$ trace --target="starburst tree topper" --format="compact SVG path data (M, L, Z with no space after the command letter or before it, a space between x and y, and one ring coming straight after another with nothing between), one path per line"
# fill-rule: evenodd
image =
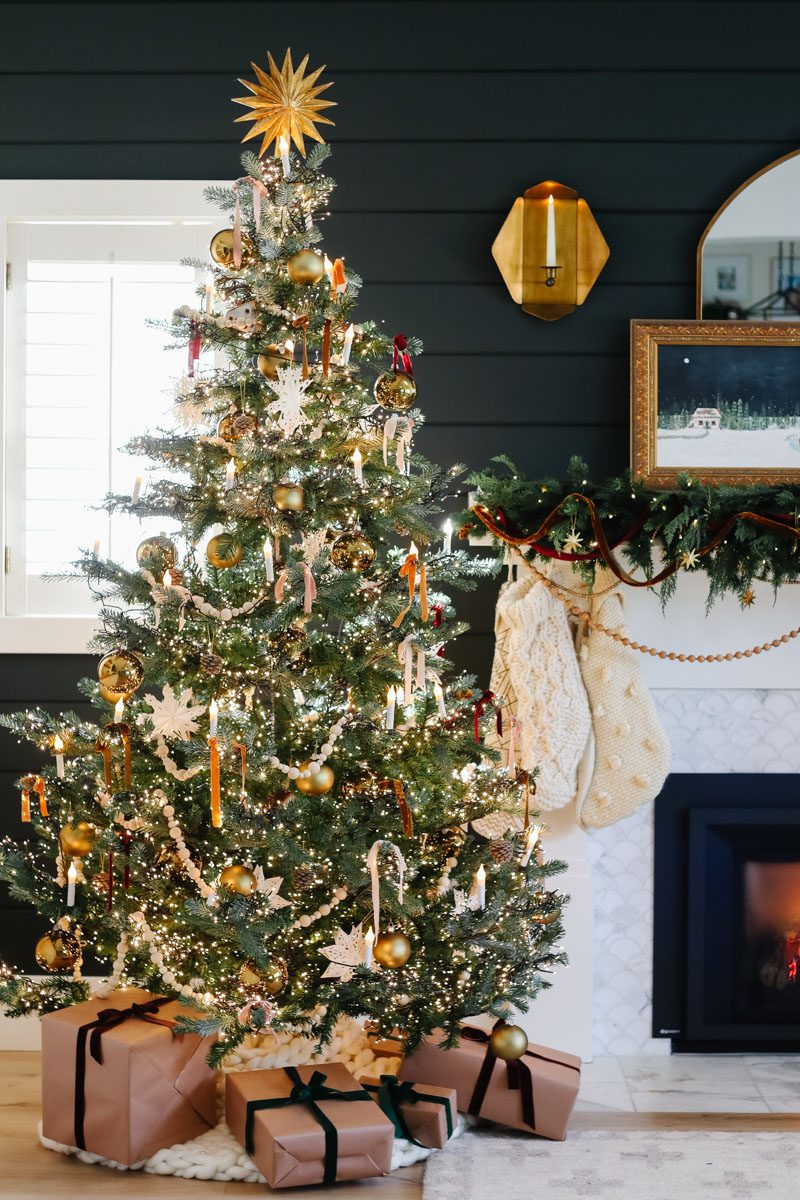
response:
M317 80L325 67L320 67L306 76L307 54L295 70L292 61L291 50L287 49L282 68L278 68L272 56L268 52L269 74L252 62L257 83L240 78L239 82L253 94L247 97L233 98L234 102L253 110L236 118L236 122L253 122L252 128L244 135L243 142L263 135L260 155L264 155L275 142L275 154L279 153L279 138L285 138L287 145L293 141L301 155L305 157L304 135L320 142L324 141L316 127L319 123L334 125L333 121L321 115L321 110L335 105L334 101L319 99L320 94L330 87L332 83L317 84Z

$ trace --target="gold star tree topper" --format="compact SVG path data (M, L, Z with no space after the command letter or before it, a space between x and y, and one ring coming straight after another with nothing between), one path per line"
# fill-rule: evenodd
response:
M304 136L320 142L324 141L316 127L319 123L334 125L333 121L320 114L323 109L335 106L335 102L318 98L332 83L317 84L317 80L325 67L321 67L307 75L306 70L309 55L305 56L297 68L293 66L291 50L287 49L281 69L268 51L269 74L252 62L257 82L238 79L253 94L247 97L233 98L234 102L253 110L236 118L237 122L253 121L253 125L242 140L246 141L262 135L261 157L275 142L275 154L279 153L278 141L282 137L286 139L287 145L293 141L301 155L305 157Z

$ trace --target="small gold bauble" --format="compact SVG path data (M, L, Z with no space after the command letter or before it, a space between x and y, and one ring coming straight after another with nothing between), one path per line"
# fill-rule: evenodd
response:
M367 571L374 563L376 556L376 550L371 541L360 530L352 530L341 533L334 541L330 549L330 558L333 565L342 570L355 570L361 572Z
M238 414L238 410L234 410L223 415L218 424L217 429L217 436L227 441L235 440L236 436L233 426L235 419Z
M401 371L389 371L379 376L374 386L374 396L378 404L391 411L402 412L411 408L416 398L416 383L411 376Z
M141 685L144 679L144 672L141 660L134 652L126 649L118 649L104 656L98 665L98 677L104 697L115 702L121 698L125 699L134 693Z
M74 857L83 857L91 851L96 835L95 829L87 821L81 821L74 825L65 825L60 832L60 843L62 852L65 856Z
M306 286L316 284L323 276L325 272L324 260L316 251L309 249L303 249L291 256L287 263L287 269L290 279L296 284Z
M538 925L543 927L551 925L558 921L561 915L560 909L557 909L548 913L540 914L535 914L532 918L533 922Z
M515 1025L502 1024L492 1031L489 1041L490 1047L496 1057L508 1062L520 1059L526 1052L528 1048L528 1039L526 1031L519 1026Z
M35 949L35 958L38 965L43 969L49 972L61 972L73 969L81 956L81 946L78 938L72 931L55 928L37 941Z
M273 502L280 511L287 512L303 512L305 505L305 492L303 486L298 484L278 484L273 486L272 493Z
M384 967L394 969L401 967L408 961L411 953L411 944L406 935L400 931L389 931L379 935L374 946L374 958Z
M256 889L257 882L255 874L250 870L241 864L233 864L223 869L220 875L220 884L229 890L241 895L252 895Z
M288 970L284 961L278 957L270 958L264 967L259 966L251 961L245 962L240 969L239 978L243 987L250 991L265 991L272 996L277 995L286 985L288 981Z
M210 245L210 255L214 262L230 271L239 270L247 266L252 262L254 255L254 250L252 242L245 232L241 236L241 268L234 268L233 251L233 228L226 228L218 232L212 237Z
M303 795L314 796L326 794L334 786L335 776L330 766L323 764L318 771L307 777L295 779L295 786ZM300 764L300 771L308 769L309 764L307 761Z
M136 552L136 558L138 565L143 567L154 568L156 573L163 575L165 570L173 568L177 562L177 553L175 545L166 537L161 534L144 539L138 546Z
M243 547L231 534L223 533L212 537L206 546L206 555L210 564L217 569L224 570L237 565L243 557Z
M278 376L278 371L280 367L286 366L291 357L290 350L282 349L277 344L270 344L257 357L257 368L260 374L268 379L275 380Z

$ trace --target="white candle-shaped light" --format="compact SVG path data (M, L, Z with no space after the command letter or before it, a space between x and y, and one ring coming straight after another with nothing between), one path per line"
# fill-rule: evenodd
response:
M448 517L443 524L444 542L443 551L445 555L450 555L452 552L452 547L453 525L451 520Z
M64 754L63 756L64 744L60 735L56 733L53 740L53 749L55 754L57 775L58 779L64 779L65 775L64 768Z
M266 537L263 547L263 555L265 567L266 580L270 583L274 582L275 577L274 570L274 552L271 537Z
M133 504L137 503L140 497L142 482L142 475L136 475L131 495L131 501Z
M288 139L282 134L278 140L278 150L281 162L284 177L288 177L290 170L289 150L290 146Z
M114 714L114 721L118 724L122 722L124 707L124 698L120 697L115 705Z
M539 826L531 826L528 831L524 852L521 864L523 867L527 865L536 846L540 831Z
M486 902L486 872L482 863L477 870L475 878L475 886L478 908L484 909Z
M170 589L173 585L173 581L172 574L169 568L167 568L164 573L162 579L162 584L165 590Z
M439 715L444 720L447 716L447 711L445 706L443 689L441 684L436 680L434 682L433 689L434 697L437 703Z
M284 344L284 351L286 356L292 360L293 360L294 350L294 340L290 338L286 338Z
M73 859L70 864L67 874L67 897L66 901L67 907L73 907L75 904L76 884L78 876L77 868Z
M226 466L225 479L225 490L229 491L233 489L236 469L236 465L235 458L230 457Z
M348 365L350 358L354 335L354 326L351 322L347 327L345 331L341 359L342 365Z
M329 282L333 284L333 264L326 253L324 256L324 270Z
M373 951L375 935L371 926L365 936L365 952L364 967L370 969L373 964Z
M209 706L209 737L216 737L218 728L218 714L219 712L217 700L213 699Z
M214 287L213 278L209 277L205 285L205 310L207 314L213 314L214 298Z
M353 468L356 481L359 486L363 486L362 455L360 450L357 446L354 450L352 458L353 464Z
M555 228L554 197L549 195L547 205L546 242L546 248L545 267L553 267L557 266L556 253L556 237Z
M99 557L100 553L101 543L100 539L96 539L93 546L93 554L95 558Z
M397 704L397 692L391 686L386 694L386 729L394 729L394 715Z

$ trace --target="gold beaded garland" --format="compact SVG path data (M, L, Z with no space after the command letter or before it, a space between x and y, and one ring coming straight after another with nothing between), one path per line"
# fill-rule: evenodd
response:
M334 786L335 778L334 772L330 766L323 764L318 771L307 777L295 779L295 786L303 795L314 796L326 794ZM309 769L309 761L300 764L301 772Z
M374 958L383 966L389 969L396 969L404 965L408 960L411 954L411 945L409 939L402 931L394 930L379 934L374 946Z

